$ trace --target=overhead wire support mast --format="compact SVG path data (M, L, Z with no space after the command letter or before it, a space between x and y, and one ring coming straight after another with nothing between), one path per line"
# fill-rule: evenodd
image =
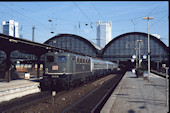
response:
M34 32L35 26L33 26L32 29L32 40L34 43Z

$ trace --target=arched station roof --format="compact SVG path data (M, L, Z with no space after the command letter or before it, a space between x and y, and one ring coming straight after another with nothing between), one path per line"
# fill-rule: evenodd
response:
M100 48L91 42L84 38L80 36L72 34L58 34L58 35L51 38L45 42L44 43L44 44L48 44L56 47L66 49L80 53L86 54L87 55L95 57L97 56L100 49Z
M51 38L45 42L44 43L44 44L48 44L59 48L63 48L64 49L73 51L95 57L100 57L106 60L115 61L126 61L131 59L133 55L136 55L137 50L136 52L135 48L139 48L139 42L136 41L138 40L142 40L142 42L140 44L140 49L141 59L143 55L148 55L148 35L147 33L137 32L128 32L130 33L126 33L114 38L102 49L98 47L94 44L86 39L80 36L72 34L60 34ZM150 35L150 39L151 55L151 60L154 61L159 61L168 60L168 47L159 39L154 36Z
M101 56L105 59L113 61L125 61L132 58L132 55L136 55L136 51L135 48L139 48L139 42L136 41L142 40L140 44L140 47L141 59L143 55L147 55L148 53L148 35L147 33L137 32L131 32L129 33L123 34L113 39L103 48ZM159 61L162 60L167 60L168 58L168 47L159 39L154 36L150 35L150 40L151 56L151 60Z

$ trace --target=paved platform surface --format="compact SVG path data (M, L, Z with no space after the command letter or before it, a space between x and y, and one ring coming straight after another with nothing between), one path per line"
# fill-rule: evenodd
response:
M0 82L0 102L7 101L11 100L12 99L24 96L30 94L38 92L40 92L40 89L38 88L39 84L38 79L34 78L32 78L28 80L23 79L19 80L13 80L9 82Z
M140 78L136 78L136 75L129 71L128 71L123 78L106 103L100 112L101 113L169 113L169 106L166 106L166 82L165 78L160 77L152 73L151 72L150 78L150 82L142 77ZM168 80L168 84L169 86L169 82Z

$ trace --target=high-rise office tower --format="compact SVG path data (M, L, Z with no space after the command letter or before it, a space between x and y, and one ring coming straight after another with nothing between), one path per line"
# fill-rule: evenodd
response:
M3 21L2 23L3 29L2 27L3 31L3 34L9 35L15 37L19 37L18 28L18 22L14 22L14 20L11 20L7 21Z
M105 45L112 40L112 23L113 22L109 21L105 23L102 23L102 21L98 21L97 24L97 45L102 48L104 48Z

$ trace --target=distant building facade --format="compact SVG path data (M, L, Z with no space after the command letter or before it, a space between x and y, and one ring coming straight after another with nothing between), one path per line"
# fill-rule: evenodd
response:
M14 22L14 20L11 20L7 21L3 21L2 24L2 28L3 34L9 35L15 37L19 37L18 28L18 24L19 26L18 22Z
M102 23L102 21L98 21L97 24L97 45L102 48L104 48L107 43L108 45L108 41L109 43L112 39L112 23L113 22L109 21L105 23Z

